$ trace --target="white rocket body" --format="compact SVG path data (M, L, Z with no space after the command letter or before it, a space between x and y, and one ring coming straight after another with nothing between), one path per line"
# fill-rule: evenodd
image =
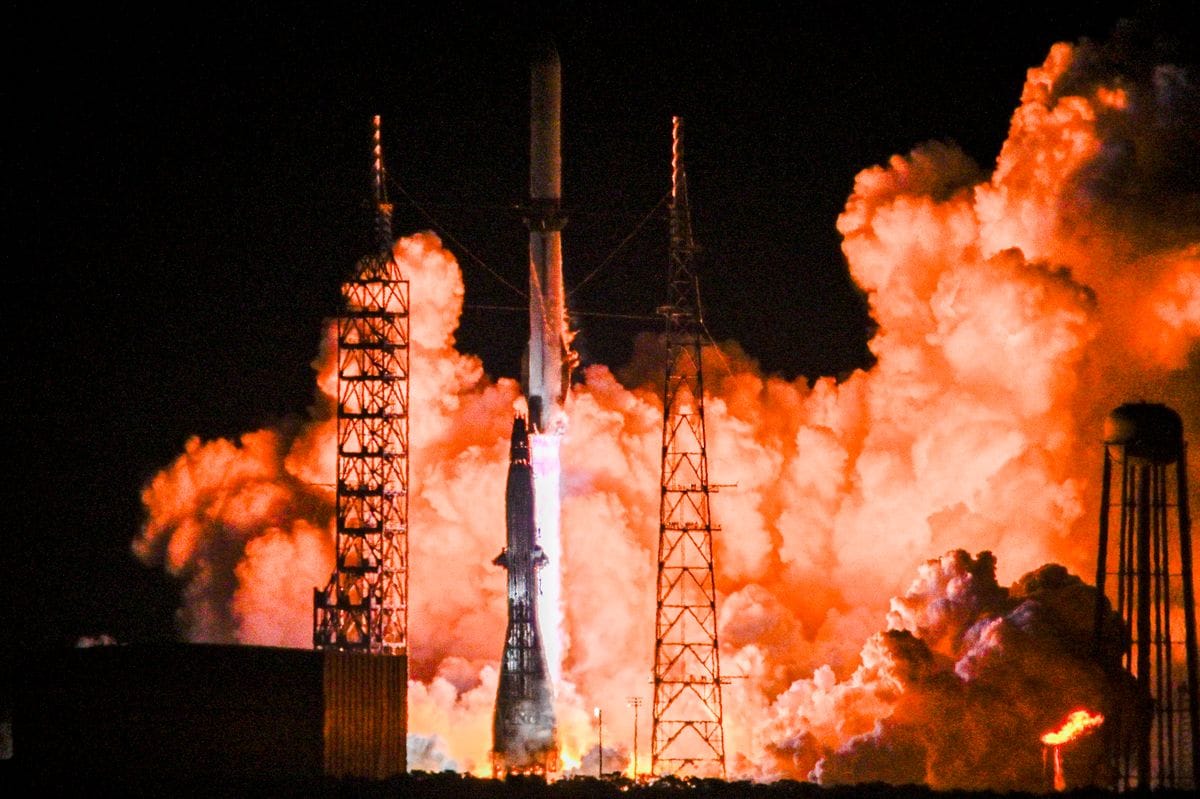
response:
M561 73L557 51L549 44L533 63L531 74L530 201L527 222L530 234L530 335L527 355L525 392L528 399L531 425L539 432L557 432L565 423L562 406L569 384L570 354L566 319L562 261L561 229L566 222L560 211L561 189Z

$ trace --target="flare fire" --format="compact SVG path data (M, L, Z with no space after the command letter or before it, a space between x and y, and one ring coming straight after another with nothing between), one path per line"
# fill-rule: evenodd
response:
M1070 741L1103 723L1104 717L1100 714L1093 714L1083 708L1072 712L1062 726L1057 730L1044 734L1041 738L1042 743L1049 746L1057 746Z
M1053 755L1054 789L1059 792L1066 790L1067 785L1063 771L1061 746L1075 739L1086 732L1102 724L1104 720L1103 715L1090 713L1085 708L1072 712L1062 726L1056 730L1045 734L1040 738L1043 744L1052 747Z

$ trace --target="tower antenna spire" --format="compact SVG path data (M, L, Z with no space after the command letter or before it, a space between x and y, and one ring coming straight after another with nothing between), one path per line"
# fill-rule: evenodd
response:
M664 387L660 515L657 584L651 767L654 775L725 777L725 762L712 535L720 529L711 522L710 494L716 490L709 482L706 446L699 291L694 262L697 250L692 234L683 157L683 123L679 117L673 117L672 194L670 213L670 247L667 280L668 302L658 310L665 318L666 359Z
M381 254L389 253L393 244L392 221L393 205L388 201L386 182L386 173L383 160L381 129L381 118L378 114L373 116L372 155L372 182L376 215L375 220L377 245Z

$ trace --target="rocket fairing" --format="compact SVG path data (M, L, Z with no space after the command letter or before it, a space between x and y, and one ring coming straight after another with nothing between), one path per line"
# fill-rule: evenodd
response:
M561 74L558 54L552 43L547 42L535 58L531 73L530 195L527 220L530 237L530 336L526 359L525 392L529 405L531 427L538 432L551 432L561 427L561 408L568 389L573 358L567 331L562 261L561 230L566 221L561 212Z
M529 432L524 417L517 416L513 423L506 493L507 546L493 562L507 569L508 622L495 705L492 758L494 776L501 777L510 774L548 774L560 769L552 688L538 620L538 571L547 561L536 541L533 472L530 455Z

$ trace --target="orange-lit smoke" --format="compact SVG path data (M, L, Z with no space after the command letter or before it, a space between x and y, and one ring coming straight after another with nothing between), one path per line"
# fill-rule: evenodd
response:
M1194 174L1178 171L1199 156L1194 80L1175 67L1152 66L1119 73L1103 47L1059 45L1030 73L994 171L989 176L951 144L929 144L860 173L838 224L852 276L867 293L880 331L870 344L879 363L840 384L763 376L734 343L706 353L708 444L713 481L736 485L713 498L722 669L734 678L725 688L726 748L732 777L925 782L939 788L1039 789L1039 734L1073 706L1101 707L1114 679L1085 657L1093 593L1075 576L1093 574L1102 416L1131 397L1166 402L1181 412L1191 441L1200 441L1200 223ZM453 348L464 289L456 261L430 233L397 241L396 253L412 283L410 721L415 748L411 767L487 771L491 715L505 624L504 573L489 562L504 541L503 505L508 433L520 390L512 380L489 381L478 360ZM332 569L333 422L330 417L331 365L327 347L317 366L322 393L307 423L210 442L195 441L143 491L148 519L134 550L185 580L183 627L191 639L310 647L311 591ZM614 764L624 763L633 736L627 696L650 696L661 422L659 342L645 335L622 370L591 365L569 400L563 463L564 678L558 701L564 758L576 763L596 754L591 707L602 707ZM640 763L649 764L649 713L642 714Z

